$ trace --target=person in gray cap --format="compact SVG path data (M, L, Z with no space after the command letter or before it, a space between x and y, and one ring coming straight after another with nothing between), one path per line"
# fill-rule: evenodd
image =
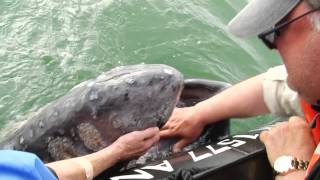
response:
M267 47L278 51L284 62L284 66L272 68L265 73L256 76L238 84L209 99L187 108L177 108L167 123L162 128L159 135L163 138L170 137L182 137L174 146L174 151L178 151L198 137L206 125L226 118L255 116L269 113L290 116L288 121L279 123L269 130L261 133L260 138L265 145L270 163L278 173L276 179L312 179L320 179L320 146L316 147L320 140L320 123L316 123L320 116L320 77L317 73L320 69L320 0L251 0L243 10L231 20L228 26L230 32L236 36L243 37L258 36Z

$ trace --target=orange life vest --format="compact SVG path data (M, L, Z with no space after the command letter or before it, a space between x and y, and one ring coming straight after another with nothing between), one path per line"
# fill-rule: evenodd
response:
M312 106L310 104L303 100L302 99L300 103L305 117L305 118L308 124L310 125L319 112L318 112L312 108ZM319 123L315 123L315 127L312 128L312 132L313 138L316 144L318 144L320 140L320 121ZM316 118L319 119L319 117Z
M306 176L310 173L312 169L318 160L320 160L320 142L319 144L320 139L320 121L317 123L316 123L320 118L318 115L319 112L315 111L310 104L303 100L301 100L300 104L302 108L305 118L309 125L315 123L314 125L315 125L312 129L312 133L315 144L318 144L318 145L311 159L308 167L307 170Z

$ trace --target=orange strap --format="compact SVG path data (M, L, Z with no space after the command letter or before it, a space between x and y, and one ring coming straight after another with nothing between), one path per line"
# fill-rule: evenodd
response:
M318 145L310 161L309 165L307 169L306 176L309 174L316 163L316 162L320 160L320 142L319 144L320 136L320 121L317 120L320 118L318 117L317 116L318 112L314 110L310 104L303 100L301 100L300 104L304 113L306 121L307 121L309 125L313 123L312 121L318 122L319 123L315 123L315 127L312 128L312 133L314 141ZM314 119L314 118L318 118L315 120Z
M306 102L303 100L301 100L300 104L304 113L306 121L310 125L316 116L317 116L318 112L313 109L310 104ZM313 129L312 127L312 132L313 138L316 144L318 144L320 140L320 121L314 125L316 125ZM317 117L317 120L319 120L319 117Z

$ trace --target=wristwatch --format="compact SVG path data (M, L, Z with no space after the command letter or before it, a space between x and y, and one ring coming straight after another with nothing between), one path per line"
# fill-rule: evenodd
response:
M298 159L292 156L281 156L275 160L274 165L273 167L276 172L280 174L284 174L290 172L288 171L297 170L306 170L308 166L309 162L310 161L306 161Z

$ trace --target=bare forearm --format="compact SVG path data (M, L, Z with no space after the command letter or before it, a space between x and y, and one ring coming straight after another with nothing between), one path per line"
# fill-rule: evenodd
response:
M59 178L59 180L71 180L75 179L80 180L86 180L86 174L84 168L77 160L77 159L81 158L91 163L93 169L93 173L94 177L101 173L103 170L107 169L112 166L119 160L119 156L116 151L113 151L111 146L109 146L109 147L95 153L88 155L82 157L69 159L55 162L47 164L47 166L51 167L57 174Z
M95 153L80 157L51 163L47 165L53 169L57 174L60 180L87 180L86 176L95 177L103 171L109 168L119 161L122 160L128 160L135 157L139 156L143 154L154 144L159 141L159 127L153 127L145 130L139 131L135 131L124 135L120 137L114 142L109 146Z
M263 90L262 86L263 78L263 73L240 83L229 88L217 95L205 101L198 103L195 107L195 111L197 115L199 115L198 119L206 124L212 123L218 121L222 119L233 117L247 117L264 114L269 112L264 102L263 97Z

